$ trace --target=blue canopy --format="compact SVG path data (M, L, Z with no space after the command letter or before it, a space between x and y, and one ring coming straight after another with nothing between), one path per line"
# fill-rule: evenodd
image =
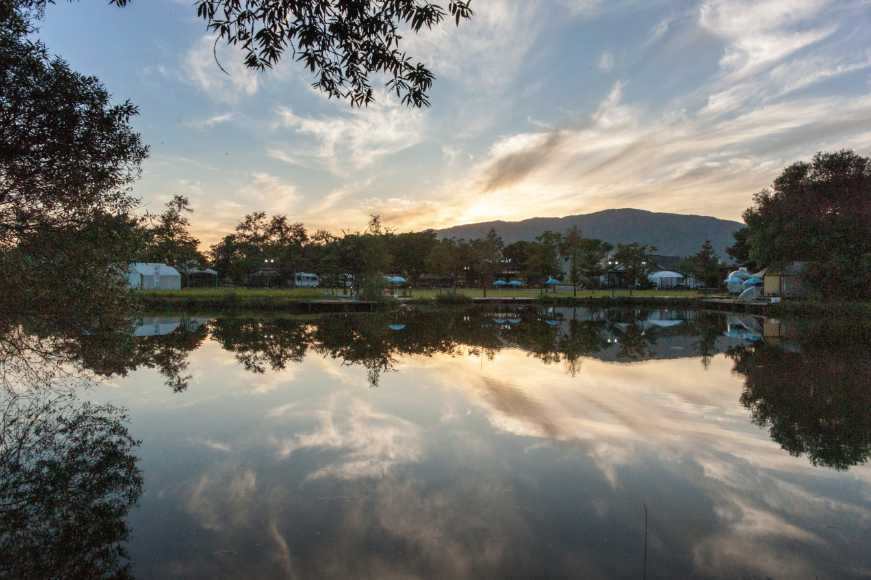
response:
M399 276L385 276L384 278L387 283L393 285L404 285L407 281L405 277Z
M544 321L547 325L555 327L560 325L560 321L558 320L548 319Z
M516 287L515 288L523 286L523 282L521 280L513 279L509 281L508 280L507 284L512 287Z
M493 285L496 286L500 287L508 285L508 282L502 279L497 279L494 283Z
M758 276L751 276L750 278L746 279L743 283L744 286L760 286L764 283L763 279Z
M395 331L400 331L405 329L407 325L400 323L394 323L388 325L388 329Z
M547 280L543 283L546 285L551 286L556 285L560 283L560 281L550 276L549 276Z

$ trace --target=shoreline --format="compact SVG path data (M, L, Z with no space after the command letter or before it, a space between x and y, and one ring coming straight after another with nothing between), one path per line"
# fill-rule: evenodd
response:
M136 297L146 310L234 312L240 310L296 314L371 312L404 306L458 306L513 305L610 308L619 307L690 308L752 314L770 317L785 317L800 316L813 317L848 316L871 317L871 303L852 302L785 301L778 304L760 303L742 303L720 297L706 297L700 294L682 296L675 293L660 295L651 294L614 296L606 295L574 296L471 296L464 294L428 294L372 301L326 296L322 293L296 293L285 290L261 291L245 290L207 292L185 291L138 292Z

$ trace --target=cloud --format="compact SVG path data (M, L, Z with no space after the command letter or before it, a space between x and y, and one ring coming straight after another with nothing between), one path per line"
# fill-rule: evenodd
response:
M519 2L511 0L488 0L473 6L475 13L473 18L457 27L449 23L415 34L408 34L404 39L404 45L407 52L429 66L437 76L459 82L467 88L491 94L500 92L511 85L535 44L541 28L542 18L548 11L539 11L535 2Z
M492 145L487 155L465 174L443 186L434 197L440 205L429 214L430 223L458 223L488 219L521 219L534 215L557 215L626 206L737 218L754 193L768 184L787 163L811 156L823 142L843 142L852 135L861 136L871 130L871 97L819 97L763 104L726 118L685 111L669 112L651 116L624 101L622 84L617 82L592 114L556 129L519 133L503 137ZM427 206L419 202L408 223L427 223L420 210Z
M724 82L731 83L742 80L775 64L792 54L824 39L834 32L835 26L807 23L822 12L831 0L708 0L702 4L699 10L699 23L702 28L726 41L726 47L719 64L726 74Z
M287 183L275 176L264 172L254 172L250 183L241 190L242 195L250 199L250 207L262 207L268 209L273 213L284 213L290 210L299 197L296 187L292 184ZM261 201L259 205L256 200Z
M315 159L336 173L345 173L350 169L363 169L386 157L397 153L422 142L425 132L425 112L409 109L383 94L374 105L364 109L356 109L333 117L307 117L298 115L289 108L283 107L277 110L278 126L292 129L296 134L314 140L316 147L307 151L301 156L289 156L281 149L273 148L269 155L304 165L304 159Z
M315 431L298 434L292 438L275 441L278 457L287 458L302 450L336 450L340 454L334 461L320 467L309 475L309 479L334 478L348 480L367 478L380 478L386 476L397 466L418 461L422 455L421 444L416 426L401 418L378 411L367 402L355 398L343 406L337 397L332 397L323 411L319 412L319 426Z
M185 122L184 125L188 127L199 129L211 128L212 127L223 124L228 123L236 118L235 113L229 112L226 113L215 115L202 120Z
M216 46L214 35L205 35L191 47L184 57L182 64L182 74L185 79L215 100L225 102L238 102L242 97L255 95L259 89L258 78L256 72L244 66L238 49L227 45L219 41ZM222 71L218 64L223 67L226 72Z

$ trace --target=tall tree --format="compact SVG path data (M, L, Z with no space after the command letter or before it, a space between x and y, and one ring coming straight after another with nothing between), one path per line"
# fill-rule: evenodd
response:
M629 244L618 244L614 255L614 259L623 269L625 280L631 292L631 290L646 281L646 276L651 270L653 266L650 255L657 250L655 247L637 243Z
M305 248L309 239L303 223L292 223L283 215L277 215L272 217L266 229L263 252L272 262L285 280L290 279L302 266Z
M339 248L339 262L344 272L350 274L352 278L352 283L355 293L360 294L369 299L374 299L379 297L384 285L383 277L390 267L392 259L389 250L387 239L389 232L384 228L379 215L372 215L366 231L354 233L346 233L341 240Z
M506 245L503 250L503 255L512 269L524 272L528 271L528 261L536 243L522 240Z
M140 165L148 152L130 123L138 111L130 101L114 104L104 86L95 78L75 73L63 60L49 55L44 45L26 34L36 30L34 19L45 3L24 0L1 3L0 18L0 307L62 316L64 310L97 311L109 308L108 299L121 308L125 299L122 277L116 275L118 266L134 256L126 234L118 227L131 225L130 211L138 204L130 189L140 173ZM39 303L48 287L56 293L51 298ZM56 242L63 239L71 242L62 246ZM53 280L63 280L65 284L52 284ZM112 228L96 227L112 223Z
M578 252L578 269L583 278L589 283L594 283L595 280L605 272L604 262L612 248L610 244L601 240L584 238L580 241Z
M745 265L751 268L755 266L750 257L749 234L749 228L743 227L733 233L734 240L734 244L726 249L727 254L736 262L740 265Z
M754 205L745 212L743 217L746 224L750 258L762 266L781 266L792 261L807 261L812 263L805 276L821 294L831 297L871 298L871 160L848 150L831 153L818 153L810 163L800 162L787 167L775 181L771 189L759 192L754 198Z
M434 230L426 230L419 232L412 232L396 234L389 237L390 252L393 259L392 267L397 272L408 278L415 285L419 278L426 270L426 259L437 244L437 236Z
M707 287L714 288L719 285L720 273L719 271L720 263L710 240L706 240L702 245L699 252L692 257L692 273L696 279L700 281Z
M560 254L562 258L568 261L568 280L573 289L573 296L577 296L577 287L581 284L583 277L583 273L581 270L581 255L583 238L581 232L577 226L573 226L563 237L560 247Z
M527 261L527 272L530 279L535 278L545 278L549 276L554 276L560 274L559 259L559 253L562 237L558 232L546 231L535 238L535 244L531 247L529 257Z
M453 288L455 289L457 284L457 280L463 269L463 263L461 254L456 241L452 239L443 239L436 242L426 259L426 266L429 271L439 275L449 277Z
M198 251L199 240L193 237L190 231L190 221L187 215L193 212L187 197L180 195L175 195L165 206L165 210L160 214L152 218L153 224L147 230L147 244L145 250L144 261L165 263L177 267L184 272L192 266L200 266L204 261L204 256Z
M479 277L484 297L487 295L487 288L491 284L495 275L502 268L502 250L504 245L500 236L491 228L485 237L481 239L472 240L469 245L473 268Z

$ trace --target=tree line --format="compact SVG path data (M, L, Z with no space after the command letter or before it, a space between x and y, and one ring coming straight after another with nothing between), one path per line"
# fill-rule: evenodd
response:
M755 269L780 268L793 262L805 262L804 278L820 297L830 299L871 299L871 159L848 150L817 153L811 162L799 162L789 166L774 181L772 187L756 193L753 205L742 214L746 227L735 233L735 244L727 251L732 258Z
M598 239L585 238L577 226L563 232L545 231L533 240L506 244L493 229L479 239L440 238L434 230L395 232L384 226L378 216L372 216L365 230L334 233L324 230L308 231L304 224L292 222L287 216L254 212L244 216L234 230L204 252L199 251L199 242L190 232L190 203L184 196L176 195L167 204L162 214L145 216L132 226L138 231L130 236L140 240L141 250L137 255L140 261L165 263L174 266L183 274L208 266L215 269L223 282L242 285L286 285L298 271L317 273L327 285L353 287L357 292L382 283L383 276L389 273L402 275L413 285L432 285L445 287L476 286L486 289L500 276L520 278L530 284L540 284L552 278L573 287L598 287L600 276L619 269L620 278L611 283L627 286L646 286L648 274L655 269L655 247L637 243L613 245ZM684 259L681 270L711 286L716 286L720 277L720 262L710 242L706 241L697 254Z

